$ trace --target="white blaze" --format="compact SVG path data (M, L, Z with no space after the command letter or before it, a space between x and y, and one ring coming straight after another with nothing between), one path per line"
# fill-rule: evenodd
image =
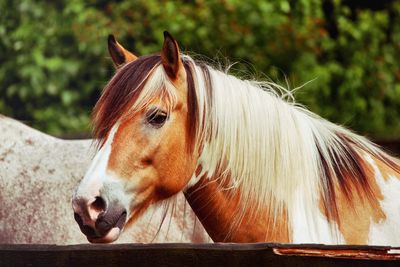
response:
M118 128L118 123L112 129L105 143L102 147L96 154L90 166L83 179L79 185L75 193L74 198L77 199L86 199L89 203L94 201L96 197L100 195L100 190L103 186L106 178L107 177L106 172L110 154L111 152L111 145L115 134ZM74 207L75 210L80 208L78 207Z

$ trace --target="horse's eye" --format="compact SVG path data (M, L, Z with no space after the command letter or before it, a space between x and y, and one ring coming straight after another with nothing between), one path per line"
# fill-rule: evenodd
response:
M159 110L152 110L147 114L146 119L147 123L157 128L159 128L163 126L165 122L168 117L168 115L166 112Z

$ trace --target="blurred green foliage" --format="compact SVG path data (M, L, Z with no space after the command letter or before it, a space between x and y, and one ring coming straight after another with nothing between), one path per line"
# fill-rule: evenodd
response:
M163 30L168 30L178 39L183 50L205 55L210 58L221 55L233 62L238 61L244 63L234 66L233 71L240 74L243 70L259 78L269 77L274 81L293 88L308 83L296 93L297 99L315 112L332 121L349 126L359 132L381 138L400 137L400 5L398 1L382 0L377 5L367 6L370 1L330 0L279 0L171 1L149 0L126 1L78 0L39 1L31 0L0 0L0 112L27 122L40 129L54 134L89 131L90 112L103 87L114 71L107 53L106 40L108 33L114 33L120 42L139 55L157 52L161 48Z

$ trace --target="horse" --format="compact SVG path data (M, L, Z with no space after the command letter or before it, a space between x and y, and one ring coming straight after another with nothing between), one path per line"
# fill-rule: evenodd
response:
M13 119L0 115L0 244L49 244L66 245L86 243L86 239L80 232L78 227L74 221L70 203L74 190L82 178L91 161L95 151L92 140L65 140L53 137L31 128ZM191 210L182 194L178 194L169 207L160 205L147 212L140 221L123 234L117 243L136 242L142 243L161 242L181 242L204 243L209 242L209 237Z
M93 133L98 145L98 151L85 176L76 190L72 203L77 223L90 242L114 242L126 226L134 223L147 208L161 201L166 201L179 192L183 192L189 204L214 242L260 242L389 245L400 245L400 166L399 161L365 138L343 127L330 122L313 113L295 102L290 91L274 83L239 79L182 53L177 42L168 32L164 32L164 42L160 53L138 57L123 47L113 36L109 37L108 46L111 57L117 69L115 74L105 87L93 111Z

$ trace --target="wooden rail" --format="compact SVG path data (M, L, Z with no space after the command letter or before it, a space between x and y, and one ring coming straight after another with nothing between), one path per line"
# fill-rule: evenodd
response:
M148 244L84 245L58 246L54 245L0 245L0 266L138 266L273 266L292 266L301 267L322 266L326 267L333 266L400 266L400 248L363 246L334 246L312 245L290 245L267 243L257 243L255 244Z

